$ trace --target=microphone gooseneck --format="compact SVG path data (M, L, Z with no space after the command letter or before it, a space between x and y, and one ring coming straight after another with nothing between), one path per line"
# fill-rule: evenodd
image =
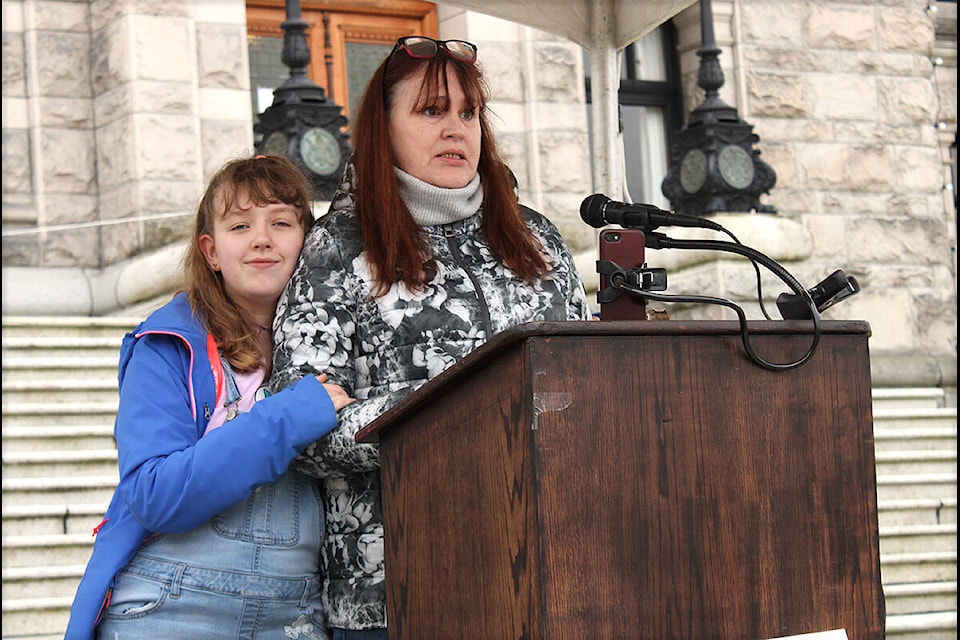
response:
M663 210L653 205L645 204L630 204L614 201L605 195L597 193L587 197L581 204L581 218L592 227L598 228L611 224L651 231L661 226L678 226L710 229L716 231L724 231L720 225L710 220L692 215Z
M819 311L809 292L779 264L761 253L743 245L728 231L719 224L698 216L661 210L653 205L616 202L603 194L592 194L581 203L581 218L592 227L598 228L611 224L644 231L646 246L655 249L709 249L739 254L749 259L757 272L758 294L761 281L758 263L764 265L790 286L797 298L797 306L805 307L813 321L813 337L807 352L798 359L785 363L770 362L761 356L752 348L746 315L741 307L731 300L699 295L673 295L652 293L653 287L639 286L622 278L610 286L645 299L666 302L697 302L722 305L731 309L737 314L744 348L750 359L761 367L773 370L786 370L802 365L812 357L820 341L821 329ZM722 232L733 238L734 242L699 239L673 239L653 230L660 226L698 227ZM763 307L763 297L759 295L759 304L766 317L770 319ZM603 261L597 261L598 273L606 266Z

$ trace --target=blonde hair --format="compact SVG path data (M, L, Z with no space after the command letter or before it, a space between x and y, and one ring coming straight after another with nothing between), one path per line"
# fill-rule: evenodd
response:
M213 233L215 221L235 206L239 197L247 197L258 206L280 202L296 207L304 236L313 222L311 205L314 190L302 171L285 157L259 155L253 158L245 158L229 161L212 177L198 206L192 241L185 255L183 268L186 293L196 316L213 337L225 358L236 371L247 372L267 366L266 378L270 375L272 352L250 330L251 319L231 300L225 289L221 273L213 270L207 262L200 247L200 236Z

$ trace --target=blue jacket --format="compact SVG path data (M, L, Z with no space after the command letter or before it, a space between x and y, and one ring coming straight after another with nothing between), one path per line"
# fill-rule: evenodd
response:
M328 433L337 423L336 410L321 383L310 375L282 392L255 403L250 411L202 437L217 401L218 377L225 375L214 341L195 317L184 293L179 294L124 337L120 352L118 377L120 398L114 431L118 451L119 483L96 535L94 548L72 605L65 640L93 639L94 629L107 606L116 575L127 564L150 533L189 532L230 506L248 497L257 486L279 480L291 462L306 446Z

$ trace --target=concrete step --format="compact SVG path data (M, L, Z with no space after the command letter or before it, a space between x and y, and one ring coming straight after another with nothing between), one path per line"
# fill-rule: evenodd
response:
M112 424L118 407L118 402L116 398L112 401L102 402L82 402L53 405L46 403L3 403L3 427L15 426L72 425L81 425L93 423L106 424Z
M112 424L61 426L44 425L40 426L3 427L2 434L3 451L7 452L36 451L107 450L116 448Z
M957 473L953 473L896 475L884 476L877 476L877 493L878 501L883 501L917 499L957 499Z
M953 581L957 581L957 551L941 551L904 554L881 554L881 577L883 584L896 584Z
M59 598L36 598L9 600L4 599L2 605L3 640L12 640L16 638L23 640L38 640L52 638L62 639L69 617L69 610L73 597L61 597Z
M936 408L945 406L946 397L942 389L936 388L875 388L871 391L874 411L890 408L900 409L905 408Z
M3 456L3 479L24 478L43 478L85 476L106 476L117 471L117 451L113 449L94 450L48 451L4 451Z
M121 337L136 326L143 319L134 317L77 317L55 316L3 316L3 335L4 341L11 338L49 337Z
M118 354L122 339L122 335L111 337L89 337L85 336L65 337L56 336L46 337L9 337L4 335L2 342L3 359L12 358L33 358L68 357L76 359L91 357L101 357Z
M912 428L908 430L897 431L882 427L874 429L875 449L876 453L892 451L915 451L956 449L957 435L956 424L952 427Z
M957 612L955 611L917 614L895 615L888 615L886 621L886 640L957 640Z
M942 407L940 408L889 408L873 411L874 430L891 431L897 431L913 429L952 428L956 429L957 423L957 407Z
M79 504L21 505L8 505L4 502L2 517L4 536L42 536L64 534L93 534L93 530L102 520L108 503Z
M957 551L957 523L945 523L933 525L915 525L884 527L880 527L880 550L881 556L889 554L903 554L944 551Z
M2 536L2 569L21 567L41 567L86 564L92 552L94 536L88 533L85 534L68 534L20 536Z
M2 595L3 601L37 598L73 598L86 566L84 563L76 565L61 565L30 567L18 567L4 568L2 572Z
M951 449L896 451L881 451L875 453L876 461L877 476L905 475L928 474L926 473L943 474L955 472L957 468L957 453L955 446Z
M108 503L118 482L118 473L115 469L111 475L83 477L45 478L3 478L2 483L3 507L7 508L15 506Z
M944 499L919 499L884 501L878 502L878 519L880 527L886 527L910 525L935 525L945 523L957 524L957 498L946 498Z
M887 615L893 615L927 613L957 611L957 581L940 582L901 584L887 584L883 586Z
M87 376L117 380L118 352L111 353L88 358L56 357L9 357L4 353L2 379L4 384L32 381L44 381L55 382L76 377L80 370Z
M118 385L115 372L109 377L97 377L88 372L80 379L36 380L37 379L25 380L3 381L2 388L4 402L17 403L39 403L44 402L52 404L72 403L88 401L95 402L106 402L118 398Z

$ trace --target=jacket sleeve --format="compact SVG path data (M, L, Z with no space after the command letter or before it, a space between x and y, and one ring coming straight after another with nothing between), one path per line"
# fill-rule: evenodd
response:
M574 259L567 246L563 244L561 250L561 260L567 271L567 319L575 321L589 320L591 315L583 282L575 263Z
M354 438L357 432L408 393L410 389L399 389L373 398L356 397L355 388L354 345L359 297L364 295L361 279L354 271L352 261L344 256L359 252L349 248L349 242L333 237L327 229L319 226L313 229L306 242L297 268L278 304L275 336L274 367L271 388L280 389L308 374L327 373L329 382L341 385L356 401L340 410L338 428L312 445L295 461L293 468L315 477L324 477L335 469L339 472L363 472L379 468L379 446L374 443L357 443Z
M189 531L247 496L259 485L277 480L286 470L291 460L307 445L329 432L337 423L336 412L327 393L314 377L304 379L283 392L256 402L250 411L200 438L191 406L192 396L190 366L199 366L180 338L164 335L143 336L136 344L120 390L120 403L115 427L120 475L118 489L130 510L146 529L160 533ZM202 403L196 411L207 410Z
M565 319L573 321L586 320L590 319L590 311L584 285L571 252L557 227L545 217L533 210L527 209L535 230L537 230L546 249L553 259L554 263L553 268L556 272L552 277L557 279L565 298Z
M379 469L379 446L375 443L360 443L355 440L356 433L405 396L408 392L397 392L352 403L341 410L339 426L316 442L308 445L304 452L293 461L292 468L311 477L323 478L329 475L331 470L335 469L340 473L357 473Z

